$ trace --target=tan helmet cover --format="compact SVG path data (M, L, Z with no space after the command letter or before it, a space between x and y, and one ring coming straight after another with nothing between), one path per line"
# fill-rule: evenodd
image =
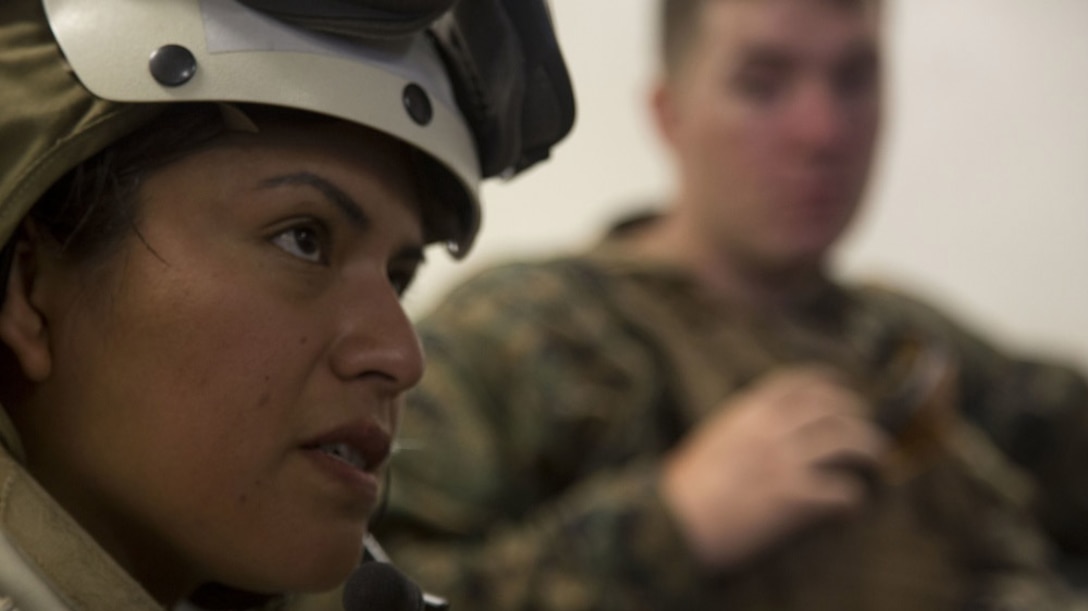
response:
M70 169L152 118L161 107L114 104L91 96L67 69L46 22L40 3L32 0L9 0L0 4L0 109L0 167L0 243L5 243L28 211L43 193Z
M300 30L230 0L3 0L0 4L0 152L0 244L6 243L24 216L49 187L72 168L149 121L168 104L182 102L228 102L264 104L310 111L367 126L402 140L436 160L448 175L442 181L442 195L457 207L457 227L452 229L450 248L458 257L466 254L480 225L476 187L481 176L471 133L458 109L440 59L424 33L395 40L358 42ZM152 53L166 45L179 45L191 53L195 68L181 84L162 84L149 69ZM422 122L408 107L408 89L425 93L428 120Z

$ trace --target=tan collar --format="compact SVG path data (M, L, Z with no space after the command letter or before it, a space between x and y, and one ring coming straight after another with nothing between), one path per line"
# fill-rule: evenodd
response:
M20 437L5 409L0 404L0 448L4 448L19 462L25 461L25 453L22 446Z
M163 608L93 540L22 467L6 449L0 447L0 533L22 558L27 568L40 578L42 587L49 589L68 605L77 609L156 610ZM0 422L6 430L11 422ZM5 429L5 440L10 440Z
M162 611L162 607L122 568L97 543L33 478L20 463L23 453L17 432L4 410L0 409L0 547L0 602L10 596L18 609L109 609L113 611ZM278 597L269 601L263 610L324 611L340 608L340 595L337 589L320 595Z

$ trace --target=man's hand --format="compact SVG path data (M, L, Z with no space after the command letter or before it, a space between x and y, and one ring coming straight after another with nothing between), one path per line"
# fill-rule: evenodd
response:
M817 522L850 514L863 504L867 493L862 471L876 472L888 441L868 418L868 407L829 370L814 367L785 370L768 375L746 391L727 401L668 457L661 477L662 494L697 555L711 567L725 568L741 564L802 529Z

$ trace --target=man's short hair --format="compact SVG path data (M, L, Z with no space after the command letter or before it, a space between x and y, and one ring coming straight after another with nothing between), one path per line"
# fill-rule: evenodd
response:
M661 0L659 21L660 35L660 54L664 69L667 74L675 73L696 36L701 16L707 5L713 2L727 0ZM825 2L846 9L856 9L872 5L879 6L881 0L822 0Z
M697 27L699 15L704 5L708 0L662 0L660 16L660 53L665 71L670 74L675 72Z

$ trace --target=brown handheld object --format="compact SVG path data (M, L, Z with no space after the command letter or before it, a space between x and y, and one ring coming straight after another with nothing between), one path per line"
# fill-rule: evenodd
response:
M958 391L958 369L952 356L944 346L937 342L912 338L905 341L891 356L872 396L876 397L875 406L875 420L893 439L893 448L886 463L885 474L892 482L905 480L925 467L940 451L953 431L956 421L956 402Z

